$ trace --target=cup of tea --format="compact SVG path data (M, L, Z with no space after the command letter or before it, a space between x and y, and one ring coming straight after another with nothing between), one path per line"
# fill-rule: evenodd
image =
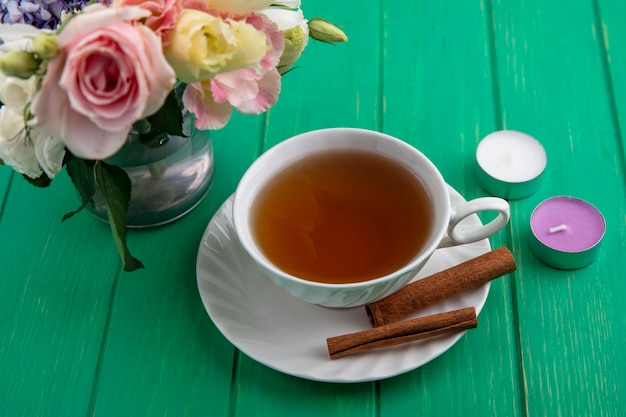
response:
M263 153L244 174L236 190L233 203L233 220L236 233L244 249L275 284L307 302L329 307L355 307L380 299L396 291L411 281L438 248L469 243L487 238L502 229L509 220L509 205L504 199L490 197L477 198L452 208L449 189L440 172L430 160L414 147L394 137L374 131L355 128L330 128L307 132L285 140ZM498 216L484 225L456 227L463 219L480 211L496 211Z

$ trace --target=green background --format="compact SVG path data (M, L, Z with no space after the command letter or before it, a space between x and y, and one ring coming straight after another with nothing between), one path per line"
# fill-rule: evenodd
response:
M624 283L626 203L623 130L626 120L626 2L615 0L556 1L550 0L351 1L305 0L303 8L308 17L322 16L342 26L350 38L349 44L333 46L312 41L296 69L284 77L279 103L263 116L236 116L225 129L212 133L216 164L215 181L208 198L193 212L167 227L128 233L129 248L147 267L131 274L123 272L107 226L84 213L62 224L61 216L76 207L77 199L66 174L60 175L47 190L34 189L8 167L0 167L0 415L5 416L447 416L626 416L626 287ZM498 129L516 129L534 136L547 148L548 164L540 190L532 196L511 202L511 223L490 241L493 247L507 245L517 257L518 271L493 282L479 325L442 356L415 371L382 381L352 384L318 383L287 376L259 364L237 351L217 330L203 308L196 285L195 262L201 235L216 209L231 194L245 169L265 148L303 131L340 125L380 130L413 144L435 162L448 183L468 198L486 195L473 176L475 148L482 137ZM606 217L607 231L597 261L582 270L562 271L543 266L528 250L528 220L535 205L554 195L573 195L595 204Z

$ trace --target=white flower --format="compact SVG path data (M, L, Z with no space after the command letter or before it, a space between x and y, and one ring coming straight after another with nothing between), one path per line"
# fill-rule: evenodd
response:
M293 9L300 8L301 4L301 0L278 0L280 1L276 1L272 2L272 5L289 8Z
M307 22L304 18L304 15L301 9L299 9L299 1L284 1L280 2L274 2L272 6L260 11L273 21L279 28L282 31L288 30L300 26L303 30L307 28Z
M0 72L0 101L6 106L16 113L22 113L29 104L37 91L37 86L39 82L39 77L31 77L28 79L22 79L14 77L9 77Z
M275 23L283 33L285 47L279 63L277 67L280 73L285 73L297 61L308 44L309 32L307 22L301 9L297 8L301 2L297 1L281 1L279 6L274 6L265 9L261 12ZM287 9L280 6L284 5L288 7L294 7L294 9Z
M43 172L37 160L33 145L27 140L24 122L24 118L4 105L0 110L0 159L6 164L11 166L18 172L32 178L38 178Z
M33 50L33 41L37 40L38 53L44 52L53 54L56 53L56 44L50 30L41 30L26 24L16 24L12 25L0 24L0 70L8 75L15 76L22 78L28 78L38 71L41 63L42 56L37 57ZM47 50L42 50L42 47L47 47ZM45 38L48 42L42 42Z
M3 42L0 46L0 52L5 52L18 50L29 51L32 45L32 40L41 33L54 33L50 30L44 29L38 29L35 27L28 24L0 24L0 38Z
M30 131L30 140L32 141L36 158L40 166L49 178L52 179L62 169L62 165L65 154L65 145L61 138L51 136L38 129L32 128Z
M51 180L61 169L65 151L64 144L60 139L47 135L40 130L32 128L27 132L22 114L16 113L4 105L0 110L0 158L4 163L13 167L16 171L29 177L35 179L41 176L44 171Z
M6 164L11 166L18 172L32 178L39 178L44 171L49 178L53 178L61 169L65 151L64 146L61 140L46 134L36 128L31 127L27 130L25 117L31 101L37 90L38 77L32 77L26 80L13 77L7 77L0 72L0 99L4 104L0 109L0 159Z

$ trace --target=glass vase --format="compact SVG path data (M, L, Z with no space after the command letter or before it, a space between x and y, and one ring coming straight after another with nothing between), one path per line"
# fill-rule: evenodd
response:
M166 224L176 220L193 210L207 194L212 182L214 167L213 151L208 131L201 131L194 128L190 120L185 118L184 128L185 136L166 135L158 143L144 144L139 142L137 134L131 131L126 145L112 157L104 162L125 169L131 181L131 193L127 215L127 228L140 228L153 227ZM98 219L108 222L105 204L100 194L97 190L94 199L94 205L86 207Z

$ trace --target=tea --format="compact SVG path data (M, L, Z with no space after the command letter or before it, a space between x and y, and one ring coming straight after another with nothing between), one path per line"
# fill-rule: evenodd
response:
M431 232L433 215L430 198L420 181L404 166L387 157L366 151L334 150L314 153L297 161L278 173L262 190L253 205L252 227L256 242L267 258L286 273L311 281L339 284L364 281L384 276L404 266L423 248Z

